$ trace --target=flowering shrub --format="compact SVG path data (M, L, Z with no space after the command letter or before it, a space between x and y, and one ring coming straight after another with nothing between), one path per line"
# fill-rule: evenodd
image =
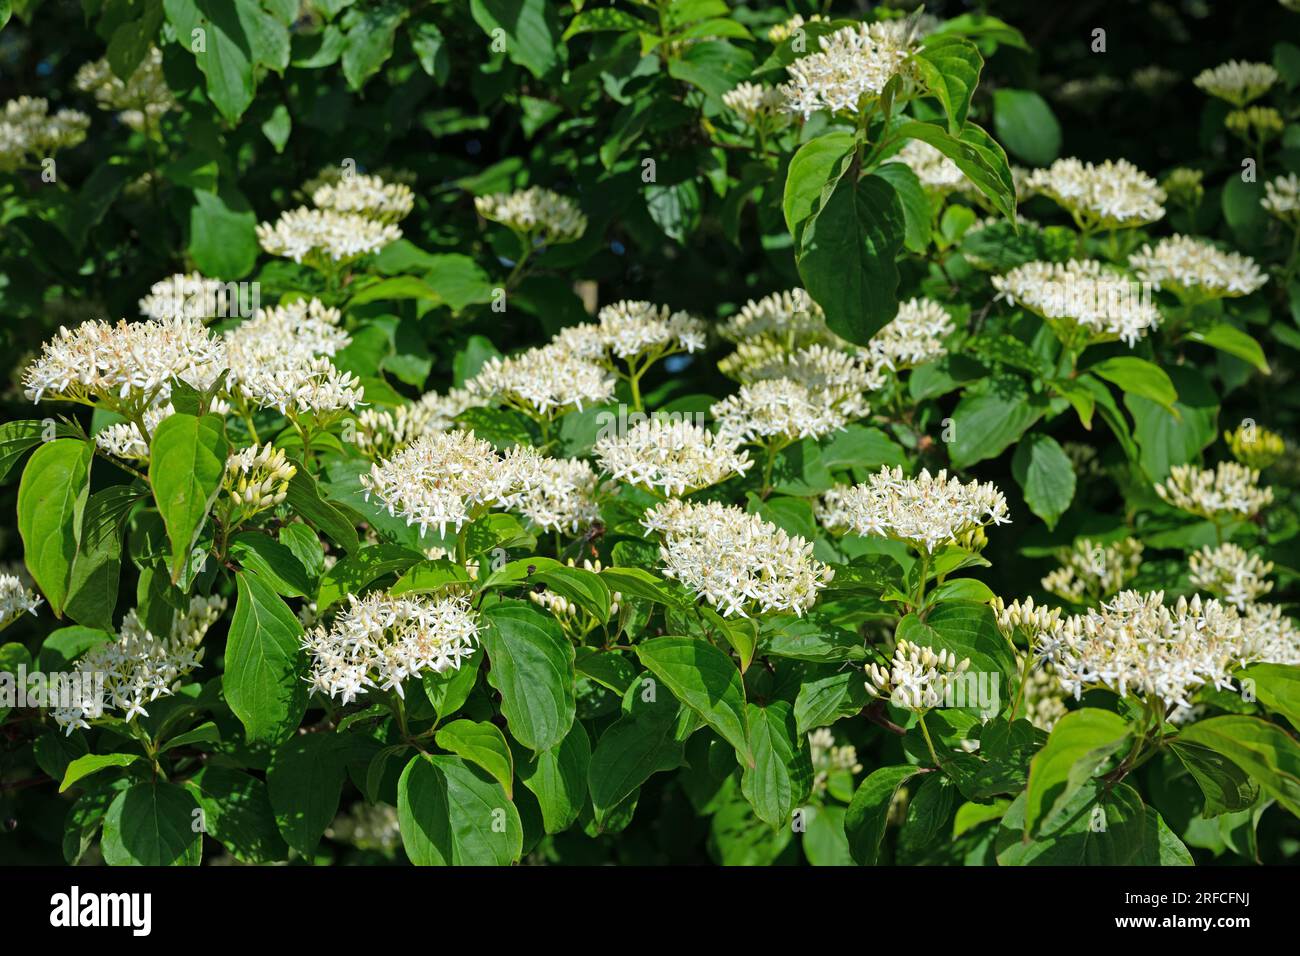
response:
M1179 102L1163 135L1093 140L1090 118L1113 90L1116 31L1077 27L1076 52L1038 65L1016 18L832 5L626 0L610 5L493 0L417 5L374 0L258 0L67 4L8 2L0 58L29 65L0 122L1 283L8 376L0 448L6 566L0 580L0 859L133 864L384 862L479 864L602 862L1061 864L1286 860L1300 845L1300 634L1288 610L1298 581L1294 358L1300 347L1300 49L1255 23L1253 59L1152 65L1144 51L1131 88Z

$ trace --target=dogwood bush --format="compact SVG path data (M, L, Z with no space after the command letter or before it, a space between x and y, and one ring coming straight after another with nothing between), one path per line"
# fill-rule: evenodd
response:
M1 291L9 373L0 455L4 492L0 730L0 859L120 864L716 862L726 864L1188 864L1220 857L1277 862L1295 854L1300 804L1300 633L1287 607L1297 582L1293 379L1300 297L1300 49L1257 26L1252 58L1113 70L1124 29L1078 26L1070 53L1033 52L1015 16L713 0L391 2L368 0L158 0L73 3L0 3L10 98L0 119ZM1177 104L1178 156L1090 135L1113 94Z

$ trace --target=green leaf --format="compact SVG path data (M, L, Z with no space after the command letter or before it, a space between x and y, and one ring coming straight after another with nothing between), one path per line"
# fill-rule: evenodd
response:
M1198 460L1201 452L1218 437L1219 398L1215 390L1200 372L1189 366L1171 366L1167 371L1179 395L1171 409L1136 394L1124 394L1124 403L1133 417L1138 460L1151 481L1164 480L1174 465L1191 463Z
M268 794L280 835L288 845L310 860L314 854L322 835L336 815L345 776L345 751L342 739L326 733L310 733L292 736L273 752L267 771Z
M412 758L403 771L398 786L398 814L403 844L412 863L418 866L461 866L510 865L522 854L523 833L519 814L498 783L482 770L468 765L456 757L420 754Z
M897 314L898 269L895 261L901 250L906 232L906 222L901 201L891 182L873 174L855 182L851 171L840 179L818 213L803 228L797 264L806 289L825 312L829 329L849 341L864 344Z
M20 420L0 424L0 483L7 481L13 469L26 453L47 440L46 423L39 420ZM67 426L61 423L54 426L54 435L47 437L74 437L75 433Z
M442 672L426 669L422 675L422 685L426 697L440 719L444 719L463 706L474 688L483 654L480 649L475 649L472 655L462 658L458 668Z
M372 583L385 575L403 572L422 561L419 553L403 546L390 544L379 544L366 547L336 563L322 577L317 597L317 609L321 614L350 595L359 595Z
M512 797L512 786L514 774L514 762L508 742L501 730L491 723L460 719L447 724L438 729L435 735L435 742L438 746L480 766L499 782L508 798Z
M609 618L611 603L610 589L599 574L580 568L562 566L540 571L534 576L535 580L588 612L599 622L605 622Z
M1015 221L1016 193L1008 162L1002 149L985 131L975 124L967 122L959 136L952 136L936 125L909 121L895 131L895 135L901 138L916 138L928 143L953 161L958 167L993 203L996 209L1010 221Z
M931 773L925 777L908 803L905 817L899 836L899 860L910 862L925 855L951 839L952 824L957 796L957 789L949 779L939 774Z
M1272 373L1261 345L1256 339L1232 325L1221 321L1207 328L1188 332L1187 338L1239 358L1251 364L1265 375Z
M909 251L921 253L929 246L933 211L930 199L915 173L902 162L887 162L875 170L874 175L890 183L898 196L905 220L904 244Z
M1221 754L1238 767L1293 815L1300 816L1300 744L1281 727L1255 717L1228 715L1202 720L1188 727L1175 739L1179 742L1199 744Z
M576 720L563 741L549 750L543 751L517 765L518 778L536 798L541 810L545 832L549 834L559 833L569 828L580 815L588 796L588 768L592 756L590 740L581 722Z
M26 566L56 615L61 616L68 592L83 514L88 498L90 470L94 447L88 442L70 439L56 439L38 448L25 467L18 491L17 507L18 529L23 543Z
M969 659L971 664L968 674L980 677L988 673L990 683L997 675L998 685L992 685L984 692L996 694L996 686L1006 686L1017 665L999 631L992 610L985 604L959 600L954 597L945 603L932 607L923 621L915 614L909 614L899 622L895 637L932 649L950 651L960 660ZM985 704L996 711L996 700L979 701L982 710Z
M1031 761L1024 807L1025 834L1032 837L1060 811L1067 806L1078 790L1089 782L1094 772L1125 743L1130 734L1128 724L1116 714L1094 708L1085 708L1067 714L1058 721L1043 748Z
M1002 866L1040 865L1117 865L1172 862L1172 846L1159 838L1161 822L1153 809L1145 807L1139 795L1127 783L1108 788L1100 781L1087 781L1085 786L1079 787L1035 840L1025 840L1023 834L1028 796L1024 793L1012 803L1003 817L996 839L997 861Z
M669 59L668 66L669 75L676 79L692 84L712 97L720 97L750 76L753 68L753 59L749 52L724 40L707 40L686 44L679 54Z
M73 760L68 764L59 788L60 794L83 779L106 768L120 768L127 767L143 759L140 755L132 754L111 753L101 755L87 754Z
M227 703L244 726L249 740L276 743L287 739L298 727L307 706L306 659L300 645L303 633L302 624L265 579L255 571L236 572L237 602L228 635L222 684Z
M1018 445L1012 459L1012 474L1023 489L1026 503L1034 514L1043 519L1049 529L1053 529L1061 516L1068 509L1075 493L1076 483L1074 468L1069 458L1055 439L1040 432L1035 432L1024 437Z
M735 748L743 763L753 767L754 758L749 744L743 680L736 665L726 653L704 640L683 636L666 636L643 642L636 647L638 659L657 677L664 682L675 697L693 710Z
M822 677L807 679L800 686L794 706L794 713L799 733L804 734L816 728L829 725L839 719L859 713L871 701L866 693L863 680L859 671L855 669L841 671Z
M315 591L306 570L291 549L263 532L255 531L244 531L233 536L230 541L229 552L232 557L248 570L255 571L283 597L308 597Z
M1031 395L1023 380L1017 376L1005 376L985 380L975 387L968 388L951 415L952 439L947 448L953 468L963 469L980 461L998 456L1040 418L1046 409L1046 403L1037 395Z
M604 569L599 573L611 592L619 592L625 599L636 599L645 600L664 605L680 605L680 601L665 585L664 581L652 573L640 568L613 567Z
M1168 374L1152 362L1133 356L1117 356L1105 360L1089 367L1088 371L1118 386L1126 395L1131 394L1146 398L1171 411L1178 394Z
M1211 817L1230 812L1242 811L1254 805L1259 796L1259 788L1243 770L1216 751L1203 745L1177 739L1171 743L1170 747L1200 788L1205 798L1203 816Z
M1061 128L1049 105L1038 93L1021 89L1004 88L993 91L994 128L1000 141L1008 151L1033 166L1048 166L1059 156L1062 140Z
M536 77L542 78L561 62L565 49L560 37L557 7L546 0L471 0L470 11L475 21L485 32L493 44L504 38L505 54L513 62L525 67Z
M772 701L767 706L747 705L750 740L755 761L753 767L743 767L741 785L742 791L760 818L775 828L790 825L794 811L810 795L813 775L810 750L805 736L798 731L792 707L787 701Z
M856 790L845 814L844 827L853 860L859 865L873 866L878 864L880 847L887 825L890 806L898 789L913 777L922 772L921 768L908 765L880 767L871 773Z
M974 43L962 37L949 34L938 34L928 37L915 56L915 61L926 89L941 102L948 120L949 132L956 137L965 123L973 93L978 85L983 59Z
M155 781L138 784L118 794L109 807L104 819L101 847L105 862L112 866L132 865L149 866L199 865L202 853L201 829L198 825L200 808L187 790L170 783Z
M651 28L646 22L624 11L611 8L596 8L589 10L584 10L576 15L564 32L562 39L566 41L575 35L592 32L613 31L621 32L642 30Z
M573 646L552 616L529 603L510 600L490 605L482 613L484 628L479 635L489 660L488 683L502 694L501 711L514 738L534 752L549 750L564 739L573 723L576 709L574 654Z
M1300 729L1300 666L1266 663L1256 663L1240 672L1239 677L1245 687L1248 680L1256 697L1266 708L1285 717L1295 728Z
M297 470L289 484L286 501L296 514L327 535L351 555L360 548L360 541L354 526L339 508L322 497L317 482L299 462L294 462Z
M212 505L220 491L230 447L226 438L223 417L213 414L198 417L177 413L164 419L155 429L151 443L149 481L172 548L170 567L173 584L180 579Z
M640 701L605 729L590 757L587 779L597 823L602 823L653 774L674 769L683 763L683 742L680 738L680 706L677 700L666 695L662 699L657 696L652 702Z
M376 74L392 55L396 30L410 12L398 3L388 2L353 9L347 19L346 45L342 54L342 70L351 90L360 90L369 78Z
M214 721L207 721L170 739L159 749L159 754L179 747L188 746L199 743L219 743L221 739L220 731Z
M129 513L143 495L133 486L117 485L92 494L87 500L82 519L80 534L69 580L66 610L71 618L88 627L111 630L119 592L123 529Z
M845 159L855 147L854 135L844 132L831 132L813 139L801 146L790 161L783 193L783 214L796 249L801 247L803 230L808 221L818 214L838 179Z
M254 66L258 64L281 71L288 64L289 38L285 26L261 8L255 0L233 0L224 3L217 0L163 0L167 18L175 29L180 46L194 54L197 65L204 76L209 97L227 122L235 123L253 101L255 87Z
M187 252L204 275L227 280L241 279L252 271L259 253L259 247L255 233L256 215L242 198L230 197L207 191L194 191L195 204L190 211L190 238Z
M184 783L203 811L206 832L224 846L240 862L248 864L264 864L287 859L288 848L278 831L266 784L246 773L222 766L206 765Z

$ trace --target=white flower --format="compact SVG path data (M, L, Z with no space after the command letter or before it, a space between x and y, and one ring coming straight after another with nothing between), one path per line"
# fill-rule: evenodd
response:
M189 274L175 274L154 284L147 296L139 300L139 309L146 317L158 320L170 318L193 318L204 320L238 315L239 303L238 285L207 278L196 271Z
M302 207L283 213L275 223L261 223L256 228L257 237L262 248L268 253L319 268L351 262L362 256L374 253L402 236L401 230L394 224L373 220L360 215Z
M844 427L850 420L865 415L867 406L857 393L847 393L831 388L814 388L784 377L757 381L741 386L738 392L714 404L710 411L717 421L719 438L736 444L745 443L765 444L773 440L788 442L825 436Z
M92 93L102 109L119 111L118 116L125 125L138 132L156 130L158 121L161 116L178 105L166 81L162 68L162 52L156 47L151 47L127 81L121 80L113 71L107 59L84 63L77 73L73 82L80 91Z
M1220 545L1203 547L1189 557L1190 580L1194 586L1210 593L1241 610L1272 590L1273 582L1266 580L1274 565L1232 543L1225 543Z
M345 706L372 686L404 696L403 681L429 670L440 673L459 668L465 658L473 653L480 629L467 597L455 596L438 600L416 595L396 597L378 591L361 598L349 594L349 607L337 615L330 629L318 627L306 633L301 646L312 655L309 681L312 691L340 697Z
M539 483L541 474L540 455L531 448L518 447L501 456L490 443L476 438L472 432L452 431L424 435L390 458L373 465L369 473L360 477L368 499L373 493L386 507L389 514L404 518L408 525L418 525L422 536L430 526L436 526L442 536L449 524L458 532L472 517L471 512L497 506Z
M553 343L581 359L598 360L604 357L606 350L621 359L630 361L646 353L654 353L654 358L682 351L690 353L704 349L706 342L706 326L701 320L684 312L670 313L669 308L644 301L623 300L604 307L598 313L598 323L587 323L563 329Z
M1041 585L1046 591L1074 604L1084 604L1096 602L1118 591L1137 574L1142 558L1143 544L1135 538L1129 537L1109 544L1082 538L1075 541L1071 548L1058 551L1057 558L1061 566L1041 580Z
M1292 618L1282 615L1281 608L1276 605L1253 603L1247 606L1244 613L1242 643L1239 655L1241 664L1259 662L1300 666L1300 631Z
M1139 286L1096 260L1071 260L1065 263L1035 261L1027 263L991 280L999 299L1011 302L1039 315L1051 326L1063 343L1074 347L1122 339L1130 347L1160 324L1161 314Z
M581 358L558 342L506 358L494 357L483 365L476 376L464 385L471 395L486 402L511 402L531 413L550 415L571 408L579 409L607 401L613 396L615 380L612 374L594 362Z
M149 443L136 424L132 422L118 422L102 429L93 436L97 446L103 453L125 460L138 460L143 461L149 459ZM170 402L151 406L143 412L142 419L148 434L152 435L161 421L175 413L173 405Z
M831 774L844 773L851 775L859 773L864 769L858 759L856 749L852 744L836 745L834 733L827 726L815 730L808 734L811 762L814 775L812 786L812 795L818 796L826 792Z
M387 457L404 448L421 435L449 430L454 426L456 417L470 408L483 406L484 400L461 388L452 388L444 395L433 391L426 393L417 401L388 409L368 408L358 414L357 446L366 456L375 459Z
M1300 225L1300 177L1293 173L1287 173L1265 183L1265 197L1260 203L1269 213L1282 220Z
M868 408L863 393L877 390L884 385L884 379L875 364L868 364L863 356L818 344L814 344L793 353L782 350L745 352L746 362L734 364L730 369L734 376L746 384L775 379L788 379L811 390L821 401L833 404L848 416L860 417L867 414ZM742 343L737 354L744 350L747 343Z
M1251 257L1220 250L1205 240L1179 235L1160 239L1154 247L1147 245L1129 257L1129 263L1140 280L1150 282L1157 288L1176 288L1196 293L1203 298L1233 297L1247 295L1261 288L1268 280Z
M573 200L541 187L533 187L509 193L495 194L475 197L475 207L483 218L505 225L513 231L532 237L539 237L549 244L569 243L581 238L587 227L587 220Z
M1160 498L1174 507L1215 521L1230 517L1242 519L1251 517L1273 501L1272 488L1259 486L1259 471L1234 462L1221 462L1212 471L1189 465L1174 465L1166 481L1154 487Z
M227 493L237 506L242 519L261 511L275 506L285 501L289 483L298 469L287 460L285 451L268 443L264 445L254 445L232 453L227 459L223 484Z
M889 80L900 72L913 51L914 44L898 30L883 23L860 23L836 31L819 39L819 50L797 59L786 68L791 81L779 88L787 102L786 109L807 119L818 110L857 112L863 97L879 97Z
M876 333L868 343L868 353L876 366L881 366L897 372L936 360L948 354L944 340L955 328L951 314L938 303L928 299L914 298L900 303L896 317Z
M738 449L737 444L685 420L666 421L659 418L651 418L635 425L623 435L604 435L594 445L593 454L603 470L616 479L648 489L658 489L669 495L680 495L707 487L746 472L753 465L747 453Z
M560 531L572 534L598 520L601 515L596 503L597 477L588 462L576 459L560 459L545 457L540 460L535 479L524 488L502 499L503 507L524 515L536 527L549 531Z
M758 125L760 121L775 120L782 124L789 122L789 115L783 111L784 97L780 90L764 84L743 82L721 96L724 106L736 113L744 122L752 126Z
M47 99L24 96L5 104L4 112L0 116L0 172L12 172L25 165L37 163L61 149L72 148L84 141L90 124L89 116L75 110L63 109L50 116Z
M414 196L409 186L401 183L387 183L377 175L354 175L340 177L336 182L322 185L312 192L312 201L319 208L345 214L355 214L377 222L394 223L406 217L414 207Z
M1194 85L1205 92L1239 107L1243 106L1267 92L1278 79L1278 72L1268 64L1232 60L1213 68L1204 70L1194 78Z
M726 615L748 616L755 604L761 612L790 611L800 616L816 602L818 591L830 581L834 571L811 556L814 545L734 506L717 502L699 503L671 499L644 513L644 527L662 536L660 552L665 575L679 581Z
M920 712L944 705L950 698L955 681L970 668L970 659L958 660L951 650L935 650L901 639L897 644L888 669L874 663L867 666L865 687L870 696L885 698L898 707L915 712Z
M885 467L866 482L843 491L838 500L838 514L846 526L859 535L874 535L904 542L920 550L932 552L944 544L961 544L963 539L987 525L1010 523L1005 498L993 483L964 483L942 471L933 476L924 468L916 478L906 478L902 469Z
M4 629L25 613L35 614L44 600L27 586L18 576L10 574L0 574L0 630Z
M1056 160L1049 168L1031 171L1027 184L1031 189L1048 196L1073 214L1081 227L1109 229L1142 225L1156 221L1164 216L1165 193L1156 182L1127 160L1107 161L1100 164L1084 162L1074 158Z
M769 337L780 340L790 349L818 342L830 341L835 338L826 327L823 309L802 288L771 294L760 299L749 301L736 313L718 326L719 335L733 342Z

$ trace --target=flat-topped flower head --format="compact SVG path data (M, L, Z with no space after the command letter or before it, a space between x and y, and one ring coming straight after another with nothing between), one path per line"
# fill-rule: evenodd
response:
M1141 286L1095 260L1071 260L1065 263L1036 261L1027 263L991 280L998 298L1022 307L1042 317L1054 331L1062 343L1074 348L1105 342L1120 340L1131 347L1161 323L1161 314Z
M1279 460L1286 452L1286 442L1282 436L1268 429L1250 422L1243 422L1236 430L1224 433L1224 438L1233 457L1247 467L1261 470L1270 466Z
M785 99L781 90L765 84L743 82L721 96L723 104L750 126L765 124L773 127L786 125L791 117L784 109Z
M615 376L594 362L576 355L561 343L554 343L507 357L494 357L484 364L476 376L467 382L465 387L471 395L489 402L503 402L517 405L530 414L548 416L570 409L580 410L609 400L614 394Z
M756 612L792 612L800 616L814 606L818 593L832 578L833 570L813 557L813 544L739 508L718 502L698 503L671 499L644 513L644 527L661 536L660 554L665 575L680 582L726 616L747 616Z
M1275 217L1296 226L1300 226L1300 177L1293 173L1288 173L1273 179L1265 183L1265 196L1261 201L1261 206Z
M74 85L83 92L92 93L102 110L118 111L118 118L126 125L137 132L155 131L162 115L178 106L163 73L161 51L156 47L151 47L128 79L124 81L114 73L107 59L84 63L75 76Z
M77 662L74 673L82 678L74 685L82 691L80 699L50 710L51 716L69 736L77 728L88 728L88 721L104 716L110 710L120 711L122 719L129 722L139 716L148 716L146 705L162 697L170 696L178 690L184 678L199 666L203 652L200 644L210 627L220 618L226 607L226 600L219 596L205 597L193 596L184 611L174 611L170 629L167 634L155 635L148 630L135 609L128 611L116 638L89 650Z
M305 207L283 212L275 223L260 223L256 228L257 237L263 250L272 255L280 256L321 270L353 262L363 256L375 253L402 236L399 226L359 215Z
M1167 480L1155 486L1155 490L1161 499L1176 508L1215 521L1232 518L1245 519L1252 517L1273 501L1272 488L1259 486L1259 471L1235 462L1221 462L1213 469L1204 469L1191 465L1174 465Z
M1082 538L1075 541L1071 547L1058 551L1056 557L1061 566L1042 579L1041 584L1044 590L1074 604L1090 604L1098 602L1122 589L1137 573L1141 565L1143 546L1139 540L1128 537L1118 541L1107 543Z
M419 527L422 537L430 527L436 527L441 537L449 525L457 532L481 512L510 500L510 496L532 487L540 478L540 455L531 448L517 447L502 455L488 442L475 437L473 432L453 431L423 435L392 457L373 465L360 479L368 500L373 494L391 514Z
M1126 160L1108 161L1096 164L1072 158L1056 160L1050 167L1031 171L1027 184L1034 191L1048 196L1072 214L1082 229L1111 229L1140 226L1159 220L1164 216L1165 193L1154 179Z
M717 421L719 437L735 444L750 443L765 444L775 440L786 442L825 436L843 428L852 420L866 414L867 406L859 394L830 388L811 387L788 378L775 378L755 381L741 386L738 392L714 404L710 412Z
M459 669L465 659L473 654L478 641L479 623L467 597L455 596L437 599L423 595L392 596L379 591L360 597L349 595L349 606L337 614L330 628L317 627L303 635L302 648L312 656L308 681L312 692L341 698L345 706L373 687L383 692L392 691L404 697L403 682L429 671L440 673Z
M865 687L869 695L889 700L895 706L914 712L922 712L951 702L955 681L970 668L971 662L968 658L959 661L952 651L921 646L903 639L898 641L888 668L874 663L867 666Z
M839 498L839 515L849 529L860 535L872 535L901 541L927 553L947 544L961 545L966 537L990 524L999 525L1010 522L1005 498L993 483L963 482L943 470L932 476L927 469L914 478L907 478L902 469L885 467L866 482L845 490Z
M1056 626L1062 618L1062 609L1035 604L1032 596L1022 600L1016 600L1008 604L1001 596L995 596L990 603L999 630L1010 640L1018 629L1031 639L1038 633L1049 630Z
M18 576L10 574L0 574L0 630L4 629L25 614L35 615L43 600Z
M644 301L623 300L604 307L597 313L598 322L569 327L561 331L554 342L583 359L602 359L607 352L620 359L630 360L652 352L655 358L682 351L690 353L704 349L706 342L706 327L703 321L683 311L671 312L669 308Z
M135 422L116 422L97 431L93 437L97 447L103 453L119 459L145 461L150 457L149 441ZM175 408L169 401L148 406L141 415L147 434L152 435L161 422L175 413Z
M936 360L947 354L945 339L956 329L951 314L940 304L932 300L921 298L914 298L900 303L896 316L873 336L868 345L868 353L875 365L897 372Z
M1255 662L1300 666L1300 631L1293 618L1284 615L1279 605L1252 603L1247 605L1243 614L1243 632L1238 661L1243 665Z
M775 379L788 379L824 395L824 399L842 406L847 414L866 415L867 406L862 393L880 389L886 381L874 365L859 355L815 343L793 353L779 350L753 355L748 362L736 365L732 370L735 377L746 384Z
M339 310L327 306L317 298L311 298L260 309L250 318L226 333L226 345L233 366L249 360L268 363L287 360L291 357L302 359L334 355L351 343L351 337L341 325L342 316Z
M733 342L771 338L791 350L811 344L829 342L837 338L827 329L823 309L801 287L790 290L770 294L757 300L749 300L738 313L729 317L719 325L718 332L724 338Z
M84 141L90 124L90 118L77 110L64 109L50 115L48 100L24 96L6 103L0 118L0 172L12 172L24 166L38 163L60 149L72 148Z
M585 234L587 219L573 200L547 189L535 186L524 190L475 197L474 203L479 214L488 220L497 222L530 239L540 239L548 244L561 244L575 241Z
M502 506L525 517L538 529L575 534L600 519L600 512L596 500L599 479L589 463L579 459L561 459L544 457L538 462L536 475L527 485L503 499Z
M414 207L414 196L410 187L402 183L388 183L376 175L354 174L340 177L336 182L321 185L312 192L312 201L318 208L346 214L355 214L378 222L395 223L405 218Z
M366 408L358 414L357 446L362 453L373 460L389 457L422 435L445 431L454 427L456 417L472 407L482 407L484 399L471 395L465 388L452 388L445 394L432 391L424 394L416 401L390 408Z
M268 443L264 445L254 445L232 453L227 459L223 487L242 519L278 505L286 500L289 483L298 470L288 461L285 451Z
M1232 543L1228 542L1215 546L1204 546L1189 557L1190 580L1194 587L1209 593L1242 610L1271 591L1274 584L1266 578L1272 572L1274 565Z
M858 759L856 748L852 744L837 745L834 734L829 727L821 727L808 734L811 762L813 770L812 795L817 796L826 792L830 784L831 777L837 775L846 775L851 776L862 772L863 766Z
M901 72L916 46L907 33L885 23L855 24L819 38L817 50L794 61L786 68L791 80L780 88L787 102L786 109L807 119L816 111L857 113L864 99L879 97L890 79Z
M240 304L236 284L208 278L196 271L188 274L175 274L154 284L147 295L139 300L139 309L144 316L154 319L181 318L194 318L208 320L238 315Z
M1180 235L1160 239L1154 246L1146 245L1129 257L1129 263L1140 280L1151 283L1158 289L1171 289L1183 295L1201 300L1248 295L1262 287L1269 280L1252 258L1234 252L1221 250L1208 241Z
M1194 85L1202 91L1239 107L1243 106L1267 92L1278 80L1278 73L1270 64L1232 60L1205 70L1195 76Z
M696 491L745 473L752 465L747 452L738 449L738 444L688 421L651 418L634 425L624 435L603 435L594 445L593 454L603 470L616 480L674 496Z
M73 331L64 328L42 347L42 354L24 370L23 383L28 398L37 403L44 398L100 405L109 409L139 411L169 398L173 381L179 379L197 389L205 391L225 364L224 343L195 318L178 318L129 323L122 319L116 325L97 320L86 322Z
M910 139L886 162L896 162L906 165L916 176L923 187L937 193L968 190L973 187L967 177L953 161L928 143L917 139Z

